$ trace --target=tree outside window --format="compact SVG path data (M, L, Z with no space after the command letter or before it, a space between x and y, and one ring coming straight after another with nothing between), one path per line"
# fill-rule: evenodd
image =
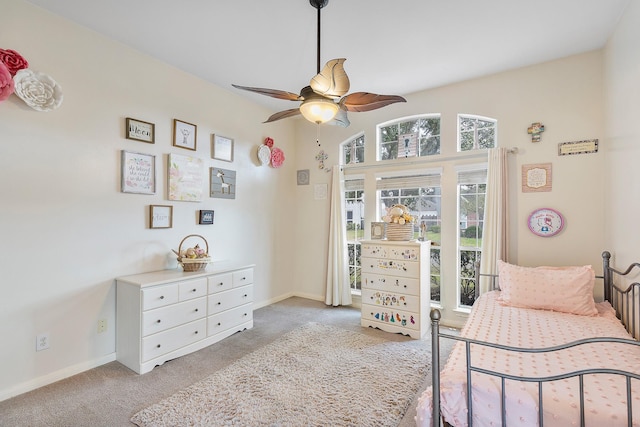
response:
M458 120L459 132L458 136L459 142L459 151L467 151L492 148L496 146L496 132L497 120L478 116L458 115Z
M390 160L405 157L420 157L440 154L440 115L426 115L421 117L408 120L404 120L380 126L378 132L379 160Z

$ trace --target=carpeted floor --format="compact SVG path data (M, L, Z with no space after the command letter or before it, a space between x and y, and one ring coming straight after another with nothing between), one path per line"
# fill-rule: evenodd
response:
M138 375L116 361L28 393L0 402L0 426L106 426L134 426L129 420L137 412L160 401L224 368L246 355L276 340L286 333L309 322L331 325L391 341L406 341L410 338L360 326L360 309L345 307L328 307L321 302L300 298L291 298L254 311L254 328L234 335L220 342L192 354L170 361L146 374ZM414 421L416 398L430 383L430 370L427 370L425 377L399 426L406 427L415 425ZM441 356L446 361L451 345L442 345ZM423 344L430 349L430 342L428 338Z

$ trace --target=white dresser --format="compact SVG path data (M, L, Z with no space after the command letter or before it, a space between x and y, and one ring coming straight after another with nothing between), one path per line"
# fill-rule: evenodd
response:
M366 327L370 326L386 331L408 335L415 339L420 339L428 332L429 324L430 292L430 241L401 241L372 240L361 242L362 294L361 325Z
M253 265L233 266L227 263L215 263L206 270L198 272L184 272L180 270L165 270L116 278L117 305L116 350L118 361L141 375L167 361L203 348L235 333L253 327Z

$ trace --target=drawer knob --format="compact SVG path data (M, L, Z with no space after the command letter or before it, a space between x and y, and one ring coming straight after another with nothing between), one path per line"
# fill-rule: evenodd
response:
M249 296L246 294L244 294L245 299L247 297Z
M219 322L218 321L217 326L221 326L221 323Z
M198 312L200 310L197 308L196 307L195 312Z
M159 344L157 344L157 348L161 348L161 345Z
M218 283L218 286L223 286L223 282L219 282L221 283Z
M246 280L246 277L242 277L242 280Z
M192 292L196 292L196 291L195 287L192 291Z
M165 298L164 297L163 295L161 296L160 297L161 300Z
M198 331L196 329L195 334L198 334Z
M221 305L221 302L217 302L217 305Z
M158 318L157 323L161 323L161 319L159 319Z
M402 286L405 288L407 288L407 285Z
M245 313L242 315L246 317L246 316L249 314Z

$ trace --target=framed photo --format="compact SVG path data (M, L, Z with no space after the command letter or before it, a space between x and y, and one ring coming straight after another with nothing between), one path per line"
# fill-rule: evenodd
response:
M121 191L125 193L155 194L156 190L156 179L155 156L153 155L122 150L121 153Z
M304 169L306 170L298 170L297 173L297 185L309 185L309 169Z
M214 211L212 210L200 210L199 213L199 224L208 225L213 224L214 222Z
M172 212L173 206L167 205L150 205L149 214L150 212L150 228L172 228Z
M233 161L234 142L233 139L218 135L214 134L212 136L212 158L229 162Z
M128 139L140 141L153 144L155 141L155 124L146 122L131 118L126 118L126 133L125 137Z
M173 146L175 146L191 150L196 150L197 131L197 126L193 124L185 122L180 120L174 119L174 123Z
M232 199L236 199L236 171L214 167L210 167L210 197L215 198Z
M372 222L371 225L371 239L383 239L385 235L385 231L386 225L384 222Z

